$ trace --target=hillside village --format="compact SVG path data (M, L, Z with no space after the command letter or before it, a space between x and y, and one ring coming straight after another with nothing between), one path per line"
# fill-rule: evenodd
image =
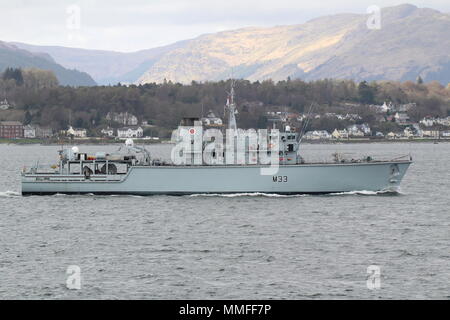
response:
M127 113L108 113L106 120L120 126L116 128L106 127L101 130L99 135L89 135L87 128L76 128L71 125L70 124L66 130L59 130L49 127L42 127L38 125L27 124L26 125L18 121L0 121L0 138L7 139L45 139L62 138L81 139L102 138L106 140L109 139L126 139L131 138L142 139L159 140L159 137L144 136L144 128L150 128L151 126L144 122L138 125L137 117L126 112Z
M396 124L398 129L384 133L380 131L374 130L366 123L350 125L343 129L334 129L334 131L320 130L307 131L303 137L307 140L329 140L372 139L386 139L390 140L399 139L450 139L450 115L444 118L427 116L417 122L412 121L408 115L408 111L417 106L413 103L401 105L395 105L391 103L385 103L382 105L370 105L369 107L377 112L377 123L391 123ZM348 120L357 121L362 119L358 114L350 114L342 115L334 113L327 113L322 115L313 113L312 117L316 119L324 118L335 118L341 120ZM300 122L304 119L305 115L300 115L296 118ZM278 116L288 119L293 117L289 114L282 116Z
M134 138L155 141L162 139L170 139L172 131L178 126L183 118L207 118L212 114L223 123L227 123L227 119L223 117L227 93L231 85L231 80L214 82L184 84L168 82L139 85L125 85L86 87L59 86L53 74L36 70L9 69L0 79L0 139L92 139L107 141ZM253 128L258 129L287 125L301 130L305 141L337 140L342 141L387 139L445 139L449 137L450 101L450 85L445 86L437 82L424 83L419 76L416 83L410 81L402 82L384 81L374 82L326 79L308 82L298 79L293 80L253 82L246 80L232 80L235 86L239 127L245 129Z
M336 128L331 131L320 128L303 132L303 139L307 141L353 141L376 140L399 140L412 139L421 140L450 139L450 115L444 118L427 116L416 122L411 121L407 112L416 107L414 103L399 105L386 102L382 105L370 105L369 107L377 113L377 123L393 123L399 129L383 133L372 128L368 123L361 123L362 117L356 113L339 114L330 112L322 114L316 113L304 114L285 111L267 111L267 128L280 128L287 125L292 127L302 128L304 123L312 120L331 119L348 123L353 123L342 129ZM122 140L130 138L159 141L161 137L145 135L143 133L154 126L145 121L140 122L136 116L127 112L121 113L109 112L104 119L116 127L108 126L102 128L97 135L89 135L87 128L75 128L71 125L65 130L57 130L53 128L30 124L26 125L18 121L0 121L0 138L7 139L48 139L64 137L81 140L85 139ZM204 126L224 127L224 121L211 110L201 120ZM7 105L6 99L2 105Z

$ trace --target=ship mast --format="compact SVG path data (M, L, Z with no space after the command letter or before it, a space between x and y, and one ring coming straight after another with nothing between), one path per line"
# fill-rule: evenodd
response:
M237 131L237 125L236 120L237 108L235 102L235 96L234 85L235 83L233 79L231 82L231 89L227 99L226 109L228 112L228 129Z

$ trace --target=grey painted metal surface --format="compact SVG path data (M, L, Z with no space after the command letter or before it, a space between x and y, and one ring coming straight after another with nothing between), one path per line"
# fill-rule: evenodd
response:
M399 187L401 180L412 161L390 161L384 162L311 164L281 165L276 175L261 175L260 166L139 166L131 167L127 174L121 176L115 175L93 176L88 179L81 175L66 176L58 174L37 175L25 174L22 178L22 191L23 195L32 194L53 194L57 193L76 194L90 193L97 194L133 194L140 195L163 194L229 193L273 193L282 194L325 193L359 191L365 190L370 191L393 190Z

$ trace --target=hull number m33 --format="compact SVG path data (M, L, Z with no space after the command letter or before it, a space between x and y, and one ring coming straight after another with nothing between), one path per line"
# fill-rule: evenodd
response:
M273 182L280 183L284 183L288 182L288 176L273 176Z

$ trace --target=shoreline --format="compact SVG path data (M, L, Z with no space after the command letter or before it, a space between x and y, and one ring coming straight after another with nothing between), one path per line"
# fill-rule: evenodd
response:
M18 139L8 139L0 138L0 144L29 145L46 145L50 146L57 145L57 146L62 145L108 145L115 144L119 145L125 143L125 140L103 140L92 138L94 139L85 139L63 140L41 139L28 139L24 138ZM155 144L163 144L168 143L164 140L158 140L160 141L151 140L133 139L135 143L140 144L152 145Z
M105 140L87 139L59 141L40 139L6 139L0 138L0 145L38 145L49 146L72 145L112 145L116 144L119 145L125 142L121 140ZM446 143L450 142L450 138L433 139L431 138L424 138L422 139L356 139L334 140L303 140L301 144L353 144L357 143L361 144L382 143L435 143ZM150 145L171 144L170 140L150 141L149 140L133 139L136 144Z
M448 139L440 138L442 139L361 139L339 140L333 140L311 141L302 141L302 143L309 144L349 144L358 143L362 144L381 143L438 143L445 143L450 142L450 138Z

